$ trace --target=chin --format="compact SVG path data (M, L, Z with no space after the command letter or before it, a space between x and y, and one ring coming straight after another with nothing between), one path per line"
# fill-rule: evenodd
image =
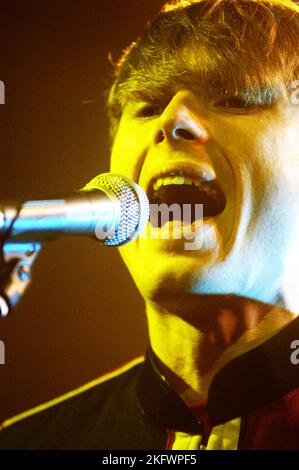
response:
M277 304L278 280L265 275L260 277L255 275L249 266L245 266L240 274L240 264L231 266L228 269L227 263L222 263L214 264L210 258L210 263L197 260L175 257L171 260L168 258L163 264L160 259L159 267L152 264L142 273L135 273L136 283L144 298L149 301L160 305L166 308L176 308L179 302L180 307L196 308L204 296L234 296L252 299L258 301L265 303ZM147 275L151 272L151 276Z

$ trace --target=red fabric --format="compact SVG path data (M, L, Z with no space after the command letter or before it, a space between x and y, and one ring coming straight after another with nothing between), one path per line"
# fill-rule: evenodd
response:
M252 412L247 418L245 428L242 433L239 448L243 450L299 450L299 387L297 389L281 398L281 399L271 404Z
M279 400L257 410L249 414L244 421L245 425L241 432L239 449L244 450L299 450L299 387L297 389L286 395ZM212 430L205 402L199 402L188 407L193 414L203 425L203 444L206 445ZM168 437L166 449L171 449L173 445L174 435L174 431L168 430Z
M209 420L209 417L207 409L207 403L205 402L197 402L197 403L190 405L189 408L190 410L196 418L196 419L202 423L203 429L203 444L206 445L208 441L209 437L211 433L212 427Z
M168 429L167 430L167 440L165 450L171 450L173 446L175 439L175 431Z

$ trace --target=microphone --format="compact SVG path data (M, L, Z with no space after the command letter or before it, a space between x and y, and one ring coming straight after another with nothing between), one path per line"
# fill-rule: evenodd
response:
M21 203L11 202L4 205L0 204L0 238L10 243L35 242L43 243L63 235L87 235L97 239L106 246L121 246L128 243L138 236L145 227L149 218L149 203L146 194L137 184L126 177L118 174L106 173L97 176L80 190L60 196L43 200L34 200Z

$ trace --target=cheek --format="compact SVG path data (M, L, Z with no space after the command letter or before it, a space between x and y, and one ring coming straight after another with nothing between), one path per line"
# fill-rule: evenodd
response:
M273 125L271 130L267 133L259 140L260 145L255 154L252 163L252 168L253 202L254 212L256 216L255 223L263 223L261 232L265 234L265 240L270 246L277 242L277 251L282 258L288 250L290 245L298 235L299 223L299 136L294 134L293 129L281 126L279 127Z
M140 171L147 148L147 143L145 139L146 134L139 129L124 122L125 123L120 123L119 129L116 135L112 149L110 170L115 173L120 173L136 181L138 180L139 171Z
M232 154L237 157L232 163L237 169L250 175L250 181L255 197L265 198L274 196L279 193L291 194L295 195L298 191L299 175L299 135L293 126L283 122L279 123L268 118L260 118L249 126L239 123L237 138L231 140L234 147ZM239 157L237 154L235 149L239 149Z
M131 148L128 144L128 140L125 135L123 135L118 132L115 139L112 149L111 158L110 168L111 172L116 173L120 173L131 178L132 178L135 164L134 157L133 158L134 153Z
M299 136L298 129L294 126L285 124L280 126L273 125L269 131L260 139L261 145L256 154L256 164L263 175L265 184L278 192L283 194L287 197L294 198L298 195L299 187ZM257 163L261 160L261 164Z

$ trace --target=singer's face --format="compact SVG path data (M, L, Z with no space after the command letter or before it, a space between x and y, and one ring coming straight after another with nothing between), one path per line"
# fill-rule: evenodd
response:
M167 306L167 300L182 302L195 294L234 294L271 302L279 286L288 256L294 259L295 241L299 234L299 106L294 96L282 91L278 99L271 104L248 106L243 100L228 96L216 96L212 99L205 96L204 90L194 91L182 89L164 103L158 101L151 103L132 101L125 106L112 151L111 171L126 175L139 184L148 194L151 202L173 204L203 203L204 220L184 224L183 229L187 235L194 231L199 245L195 248L182 232L180 239L161 239L173 222L167 223L155 230L149 222L146 233L119 251L144 298Z

